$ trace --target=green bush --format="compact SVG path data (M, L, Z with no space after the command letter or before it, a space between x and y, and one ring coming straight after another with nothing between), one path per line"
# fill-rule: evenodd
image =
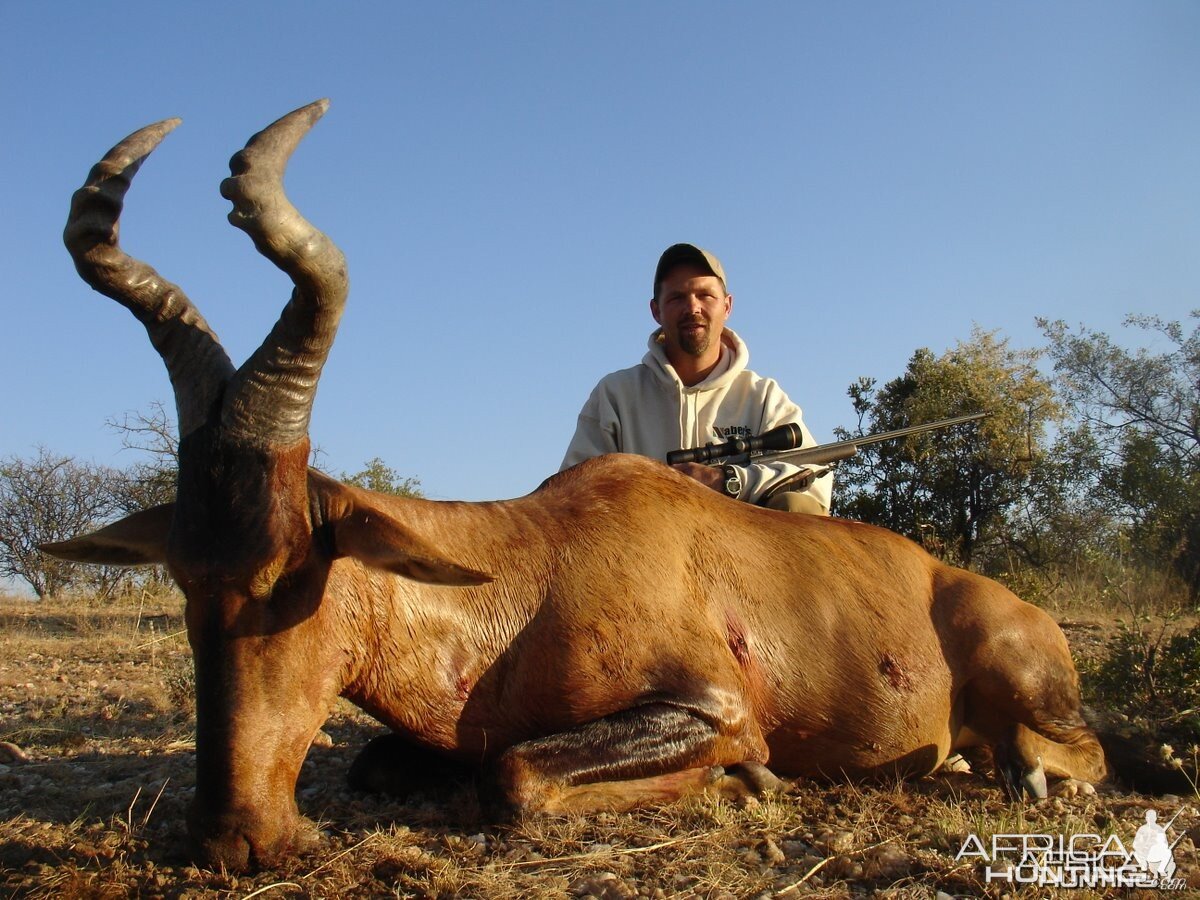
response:
M1168 635L1169 622L1164 620L1157 629L1152 628L1150 619L1142 619L1130 624L1123 624L1117 634L1108 640L1103 656L1096 662L1084 667L1081 672L1085 693L1092 702L1123 713L1132 720L1167 738L1191 744L1200 743L1200 625L1178 634Z

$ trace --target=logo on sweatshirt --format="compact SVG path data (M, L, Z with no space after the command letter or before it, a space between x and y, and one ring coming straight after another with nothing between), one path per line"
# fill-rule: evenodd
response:
M745 439L754 436L754 430L746 426L737 425L733 426L724 426L714 425L714 432L717 438L725 440L740 439Z

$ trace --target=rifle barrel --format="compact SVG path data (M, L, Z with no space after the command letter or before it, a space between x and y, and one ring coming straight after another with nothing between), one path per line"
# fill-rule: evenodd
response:
M942 429L988 417L991 413L981 412L908 427L878 434L865 436L860 438L854 438L849 441L861 446L903 437L932 430Z
M768 453L750 457L748 461L754 463L789 461L795 464L822 465L854 456L862 446L971 422L987 417L991 413L981 412L937 421L867 436L787 451Z

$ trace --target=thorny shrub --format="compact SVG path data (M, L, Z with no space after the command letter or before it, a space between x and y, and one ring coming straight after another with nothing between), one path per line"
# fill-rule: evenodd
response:
M1163 762L1182 770L1195 789L1200 773L1197 767L1200 756L1200 625L1172 635L1170 619L1153 620L1144 616L1129 623L1122 623L1116 633L1107 640L1103 654L1093 662L1080 666L1085 695L1091 703L1123 713L1135 728L1154 736L1161 745ZM1183 756L1176 755L1173 744L1189 748Z

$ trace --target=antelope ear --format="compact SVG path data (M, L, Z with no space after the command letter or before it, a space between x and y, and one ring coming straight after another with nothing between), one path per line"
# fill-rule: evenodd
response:
M92 533L64 541L38 545L40 550L56 557L70 561L106 565L121 565L126 566L165 563L167 542L174 511L174 503L168 503L137 512Z
M493 581L495 576L454 563L425 540L387 514L375 509L358 507L354 509L333 525L336 550L339 555L353 557L371 567L391 572L424 583L458 586L477 585Z

